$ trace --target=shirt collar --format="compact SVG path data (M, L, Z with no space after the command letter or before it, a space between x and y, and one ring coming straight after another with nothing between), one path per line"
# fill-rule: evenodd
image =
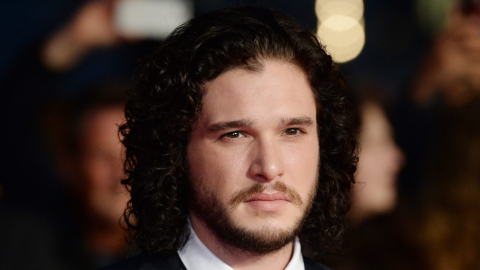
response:
M180 250L178 252L180 259L188 270L209 270L213 269L218 270L234 270L232 268L222 261L205 246L194 232L193 228L191 228L190 237L185 246ZM291 259L285 270L305 270L303 259L301 252L301 246L298 237L295 240L292 258Z

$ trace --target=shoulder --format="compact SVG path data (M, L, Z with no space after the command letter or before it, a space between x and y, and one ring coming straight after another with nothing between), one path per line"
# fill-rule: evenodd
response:
M318 263L315 261L305 256L303 256L304 263L305 267L305 270L334 270L330 268Z
M186 270L177 253L167 256L149 256L141 254L118 262L109 266L99 269L102 270Z

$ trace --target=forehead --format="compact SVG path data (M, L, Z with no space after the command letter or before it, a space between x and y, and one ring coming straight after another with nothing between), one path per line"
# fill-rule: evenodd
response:
M254 120L258 119L273 120L274 117L299 117L308 116L315 120L316 110L314 95L307 78L306 74L297 66L289 62L273 60L265 60L261 69L254 71L238 68L225 72L215 79L205 84L205 93L203 101L202 113L199 120L210 122L236 120L244 118Z

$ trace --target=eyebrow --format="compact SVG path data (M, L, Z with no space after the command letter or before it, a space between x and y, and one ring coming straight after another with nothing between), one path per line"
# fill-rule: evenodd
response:
M281 128L282 127L294 125L300 125L309 126L314 125L314 121L309 117L294 117L292 118L283 118L280 123Z
M212 124L207 127L207 130L212 132L225 130L233 128L246 127L250 127L253 125L254 121L249 120L245 119L240 119L240 120L220 122ZM293 117L291 118L283 118L280 123L281 128L282 127L296 125L300 125L309 126L314 125L314 121L309 117Z
M241 120L230 121L214 123L214 124L208 126L207 128L208 130L213 132L215 131L219 131L226 130L231 128L246 127L250 127L253 125L253 121L245 119L239 119Z

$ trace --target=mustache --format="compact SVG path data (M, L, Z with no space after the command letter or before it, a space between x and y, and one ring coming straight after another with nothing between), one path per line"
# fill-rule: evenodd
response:
M242 202L246 200L252 196L263 192L268 189L273 190L284 193L291 202L296 205L302 205L303 203L301 197L296 190L288 186L282 182L276 182L274 185L270 185L262 183L257 183L247 188L242 189L236 192L230 202L232 209Z

